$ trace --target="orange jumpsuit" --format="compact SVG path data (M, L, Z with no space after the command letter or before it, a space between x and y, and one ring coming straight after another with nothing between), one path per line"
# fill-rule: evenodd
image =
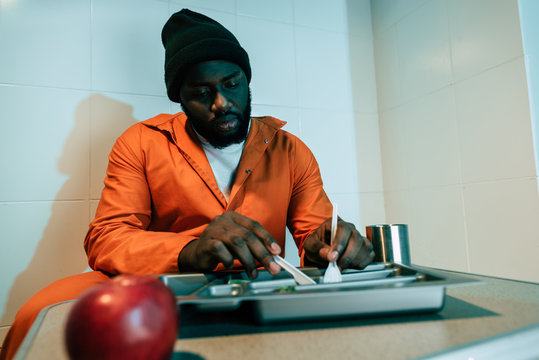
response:
M32 297L20 310L4 344L9 344L9 353L13 354L40 309L53 303L75 298L86 288L108 278L102 273L115 274L125 273L146 274L178 272L177 259L179 253L186 244L199 237L210 221L227 210L233 210L258 222L270 232L283 250L285 239L285 226L289 228L301 254L304 240L331 215L332 207L323 189L318 165L310 150L296 137L280 129L286 123L270 117L252 118L251 126L237 171L228 204L219 189L200 142L187 122L183 112L173 115L163 114L132 126L118 138L110 154L105 185L97 211L84 242L90 266L95 271L66 278L52 284Z

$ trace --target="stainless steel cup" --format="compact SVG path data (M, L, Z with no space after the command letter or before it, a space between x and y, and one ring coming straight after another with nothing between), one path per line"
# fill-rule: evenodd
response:
M373 245L375 255L374 262L382 262L397 263L407 265L411 265L408 234L408 226L405 224L381 224L379 225L371 225L366 227L366 235Z

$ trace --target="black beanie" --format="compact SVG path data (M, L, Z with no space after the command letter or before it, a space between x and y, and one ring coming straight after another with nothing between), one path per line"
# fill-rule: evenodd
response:
M175 102L180 102L179 90L182 81L190 67L197 63L212 60L226 60L236 64L242 68L249 83L251 78L251 70L247 52L242 48L233 34L216 21L204 15L184 8L171 16L164 26L161 35L163 44L165 48L165 81L169 99Z

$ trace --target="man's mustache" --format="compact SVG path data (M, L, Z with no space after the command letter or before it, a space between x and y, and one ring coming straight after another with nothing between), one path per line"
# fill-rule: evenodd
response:
M241 120L242 120L242 114L238 112L232 110L228 110L228 111L214 113L214 116L212 120L216 120L219 121L219 120L229 116L232 115L236 117Z

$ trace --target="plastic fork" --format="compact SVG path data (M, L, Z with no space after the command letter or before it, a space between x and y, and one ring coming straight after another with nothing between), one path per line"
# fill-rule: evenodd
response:
M323 283L331 283L342 282L342 276L340 271L335 261L333 261L328 264L328 267L325 272L323 280ZM333 204L333 208L331 226L330 244L332 245L334 241L336 235L337 223L337 204Z
M293 276L294 280L300 285L313 285L317 283L301 271L295 267L279 255L274 255L274 261L282 267L286 271Z

